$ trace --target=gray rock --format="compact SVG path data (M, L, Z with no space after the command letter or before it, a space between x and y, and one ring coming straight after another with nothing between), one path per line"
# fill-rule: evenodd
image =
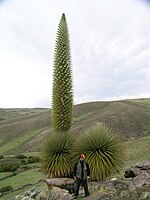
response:
M92 196L87 197L86 200L111 200L112 198L112 194L111 194L104 192L102 193L98 193Z
M141 196L141 200L150 200L150 192L143 192Z
M31 192L35 192L36 189L35 188L31 188L30 191Z
M150 168L150 161L143 161L145 162L138 163L134 165L134 167L139 168L141 169L139 170L149 170Z
M48 191L44 192L46 191L42 191L37 195L36 200L47 200L48 196Z
M35 199L36 197L39 193L38 191L33 191L30 195L31 198Z
M131 167L133 168L130 168L126 170L125 171L124 177L126 178L130 178L130 177L134 178L136 176L140 174L140 170L137 168Z
M20 200L34 200L32 198L25 196L27 197L24 197Z
M57 187L53 187L50 191L49 198L48 200L52 200L50 199L57 200L72 200L73 198L74 197L70 194L69 193L67 190L61 189Z
M26 191L24 194L24 196L28 197L29 195L30 197L30 191Z
M16 200L20 200L24 197L23 196L17 195L15 199Z
M38 191L34 188L30 189L30 190L25 192L23 196L21 195L17 195L15 199L18 200L35 200L38 195L40 192Z
M118 190L117 191L117 192L122 190L126 190L128 188L128 184L126 182L119 180L114 180L116 181L110 180L108 181L106 181L100 185L105 188L109 188L109 190L114 191Z
M115 199L116 200L141 200L140 196L139 195L136 190L132 191L126 190L122 192L120 193L122 194L117 195Z
M150 176L150 161L143 161L145 162L138 163L134 165L130 168L126 170L125 171L125 175L124 173L125 178L133 178L139 175L139 174L144 172L145 170Z
M117 191L115 185L114 186L113 181L106 181L103 185L102 183L102 187L105 188L103 189L110 193L114 194L118 192Z
M133 180L129 186L130 187L128 188L132 190L140 188L145 185L150 185L150 175L146 172L144 172L140 174L134 178L133 179Z
M116 179L114 179L112 180L92 183L89 183L89 186L90 192L93 194L91 195L85 199L88 200L110 200L115 199L120 200L120 196L117 195L122 193L120 192L124 192L123 195L124 197L126 193L125 193L128 188L128 185L124 182L120 180ZM93 188L94 186L94 190Z
M71 185L75 183L75 180L70 178L53 178L49 179L41 179L49 186L63 187L65 185Z
M115 178L115 177L110 180L112 181L117 181L118 179L119 178Z
M43 181L47 184L48 188L52 186L54 186L58 187L62 189L68 190L71 195L74 191L74 188L75 180L70 178L52 178L50 179L41 179L41 181Z

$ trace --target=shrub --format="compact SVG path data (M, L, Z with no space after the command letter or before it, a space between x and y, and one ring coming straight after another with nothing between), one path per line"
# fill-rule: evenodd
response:
M17 174L14 170L13 175L14 176L18 175Z
M21 163L23 164L27 164L26 160L25 159L21 159Z
M0 193L8 192L9 191L13 190L13 187L10 185L0 188Z
M41 147L41 162L42 168L47 175L48 173L48 177L62 177L69 174L71 170L72 154L71 154L73 143L72 139L70 135L66 133L64 134L57 133L53 134L48 138L44 141Z
M74 148L75 154L75 158L76 156L77 158L80 153L84 153L86 156L86 161L88 162L90 169L91 173L90 178L91 176L91 180L97 181L102 180L116 172L118 172L121 167L123 163L123 154L121 144L118 137L118 133L111 128L109 128L102 126L95 126L80 134L76 141L76 143Z
M4 158L4 156L2 155L0 155L0 160Z
M0 166L0 172L9 172L16 171L19 167L18 163L11 162L9 163L1 163Z
M14 171L13 172L17 170L19 167L19 165L17 164L12 164L10 168L10 171Z
M27 162L28 164L33 163L39 162L40 160L41 159L37 156L29 156L27 160Z
M22 154L19 154L15 156L17 159L24 159L28 157Z
M24 170L30 169L30 166L26 165L25 165L20 168Z

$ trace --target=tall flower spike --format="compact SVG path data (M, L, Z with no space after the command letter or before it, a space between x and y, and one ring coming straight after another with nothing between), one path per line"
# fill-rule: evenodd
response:
M54 57L54 72L53 84L52 105L52 119L53 127L56 132L66 132L70 129L72 121L72 112L73 102L72 81L71 60L70 51L69 36L65 14L63 14L60 21L58 28L56 40L55 52Z

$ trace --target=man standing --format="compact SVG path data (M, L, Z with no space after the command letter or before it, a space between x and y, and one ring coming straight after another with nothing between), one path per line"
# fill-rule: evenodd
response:
M90 175L90 171L88 163L83 159L85 159L85 155L84 154L80 154L79 160L80 159L75 165L74 170L74 178L76 181L76 186L74 195L77 197L79 194L79 190L81 183L84 188L85 194L85 196L88 196L90 194L88 188L87 179L88 179Z

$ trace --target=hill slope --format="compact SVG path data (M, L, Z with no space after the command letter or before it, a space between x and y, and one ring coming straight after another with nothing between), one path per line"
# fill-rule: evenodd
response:
M128 100L108 102L96 102L86 103L74 106L73 119L73 123L71 131L73 134L77 134L83 129L91 126L97 124L102 123L108 126L112 126L113 127L121 132L120 134L123 139L129 139L133 137L141 137L146 135L150 135L150 99L137 99L135 100ZM34 151L38 150L39 144L44 137L52 132L51 119L51 113L50 109L40 109L0 109L0 154L16 154L20 152L25 152Z

